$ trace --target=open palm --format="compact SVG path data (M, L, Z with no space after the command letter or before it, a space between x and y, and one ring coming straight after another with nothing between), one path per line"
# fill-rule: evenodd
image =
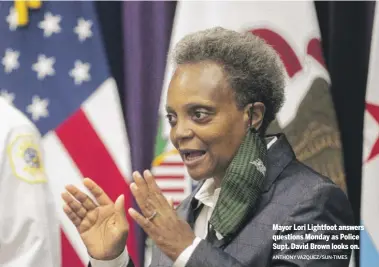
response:
M66 187L67 192L62 193L62 197L65 202L64 211L76 227L89 253L93 258L101 260L108 260L116 258L121 254L125 247L129 226L126 218L124 204L124 197L122 194L114 203L98 185L90 179L86 178L84 184L95 198L98 203L97 204L87 195L71 184Z

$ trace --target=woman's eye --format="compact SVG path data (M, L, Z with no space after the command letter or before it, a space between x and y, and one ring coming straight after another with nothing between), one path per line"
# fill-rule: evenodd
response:
M166 117L168 121L171 125L175 124L176 119L174 115L170 114L167 114Z
M194 113L194 118L198 120L201 120L207 117L209 115L206 113L197 111L195 112Z

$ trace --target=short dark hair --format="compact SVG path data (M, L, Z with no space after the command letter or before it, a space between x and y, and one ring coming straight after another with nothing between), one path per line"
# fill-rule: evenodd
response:
M170 56L175 65L208 61L214 62L219 64L223 67L230 85L235 91L236 103L239 108L244 108L248 103L259 102L264 103L266 110L260 131L264 133L269 125L274 120L284 101L284 89L285 85L284 68L279 56L273 48L262 39L250 33L242 33L225 29L221 27L216 27L201 31L187 35L177 43Z

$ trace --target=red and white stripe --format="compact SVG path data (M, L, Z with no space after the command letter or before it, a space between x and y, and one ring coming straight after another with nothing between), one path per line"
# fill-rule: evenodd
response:
M88 193L82 184L83 177L89 177L99 184L114 201L121 194L126 194L126 205L130 207L130 194L127 179L131 177L131 165L129 144L116 85L114 79L110 78L103 83L82 105L77 111L53 131L49 132L43 139L45 158L46 171L50 181L51 188L56 199L58 215L62 225L62 267L69 267L86 266L88 262L88 255L85 247L76 229L63 212L61 194L67 184L73 184ZM128 250L131 256L136 255L133 246L129 246ZM135 240L133 236L134 232L132 228L129 235L129 240Z
M188 177L186 169L182 160L178 153L172 154L168 152L166 156L165 154L161 163L157 166L153 167L152 171L159 187L164 195L168 198L172 198L175 206L176 206L190 194L192 190L191 180L186 177Z

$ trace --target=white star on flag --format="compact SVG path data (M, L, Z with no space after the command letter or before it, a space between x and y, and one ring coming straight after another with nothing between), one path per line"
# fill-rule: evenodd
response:
M11 7L9 11L9 13L7 17L6 16L6 20L9 25L9 30L13 31L17 29L18 25L18 15L14 7Z
M34 121L38 121L41 117L48 117L49 113L47 109L47 107L49 104L49 100L47 99L42 99L38 96L34 95L32 99L32 103L31 104L27 106L27 112L31 114L32 118Z
M39 80L43 80L46 76L53 76L55 73L53 66L55 62L55 58L53 57L51 57L49 58L44 55L39 55L38 58L37 62L32 65L32 69L37 72L37 76Z
M13 104L14 98L15 100L15 95L14 93L10 93L6 90L1 90L0 92L0 96L4 98L9 104Z
M79 18L78 21L77 25L74 29L74 32L77 34L80 41L81 42L85 41L88 38L92 37L93 33L92 34L91 28L92 24L93 24L91 20L86 20L83 18Z
M69 75L73 78L76 85L80 85L81 84L85 81L90 81L91 77L89 73L90 67L92 66L88 63L83 63L82 61L78 60L75 61L75 66L74 68L70 70Z
M59 24L61 20L61 16L59 15L55 15L55 16L51 13L50 12L46 12L44 16L44 20L39 23L39 28L44 30L44 35L45 37L49 37L54 33L59 33L61 32L61 28Z
M19 68L19 63L18 59L20 55L19 51L18 51L11 49L6 49L6 51L4 56L2 59L2 63L4 66L4 71L7 73L9 73L18 68Z

